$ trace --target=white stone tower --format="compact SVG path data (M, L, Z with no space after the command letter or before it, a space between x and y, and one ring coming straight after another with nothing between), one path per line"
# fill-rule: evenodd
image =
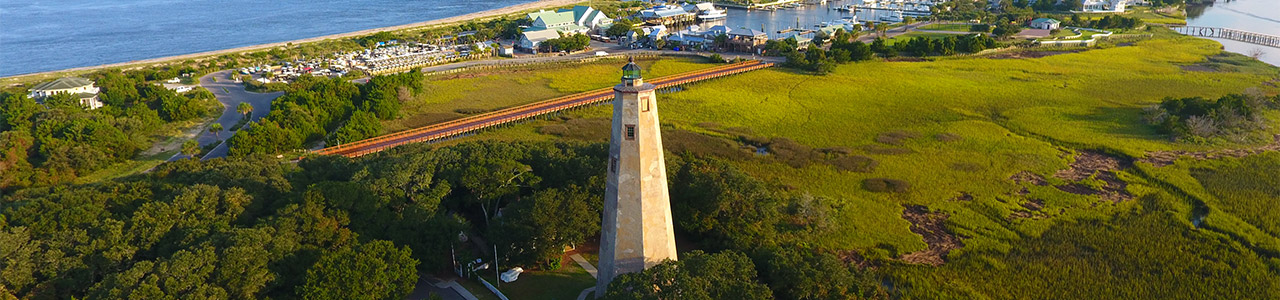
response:
M607 185L604 204L597 287L595 293L597 298L605 294L606 287L615 276L626 273L638 272L658 264L667 259L676 260L677 256L667 182L654 85L643 82L640 69L632 60L623 69L622 83L615 87Z

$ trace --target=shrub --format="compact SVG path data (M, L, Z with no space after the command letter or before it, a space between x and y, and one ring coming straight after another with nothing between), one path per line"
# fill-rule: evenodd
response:
M910 185L905 181L896 179L876 178L863 180L863 188L871 192L884 193L888 192L897 193L904 193L908 191Z

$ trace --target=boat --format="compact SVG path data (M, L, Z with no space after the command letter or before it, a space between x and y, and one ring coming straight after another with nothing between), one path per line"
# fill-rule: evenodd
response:
M727 18L727 15L725 11L721 9L711 8L713 9L703 10L697 14L697 18L701 21L708 21L723 20Z

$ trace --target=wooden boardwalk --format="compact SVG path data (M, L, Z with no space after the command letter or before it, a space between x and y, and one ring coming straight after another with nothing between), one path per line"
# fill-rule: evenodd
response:
M1271 47L1280 48L1280 36L1252 32L1227 28L1195 26L1171 26L1169 28L1182 34L1201 37L1219 38L1249 43Z
M542 115L605 102L613 100L613 89L609 87L500 110L372 138L337 146L320 149L312 153L323 155L341 155L349 157L356 157L377 152L404 144L433 141L457 136L467 133L499 125L526 120ZM719 66L702 70L648 80L659 89L751 71L769 67L773 64L754 60Z

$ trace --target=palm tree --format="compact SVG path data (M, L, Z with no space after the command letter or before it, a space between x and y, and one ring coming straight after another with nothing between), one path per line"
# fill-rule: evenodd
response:
M253 111L253 106L250 104L246 102L242 102L237 105L237 111L243 115L247 116L247 115Z
M219 135L221 131L222 131L224 127L221 123L215 123L210 126L208 130L215 135L215 138L220 139Z

